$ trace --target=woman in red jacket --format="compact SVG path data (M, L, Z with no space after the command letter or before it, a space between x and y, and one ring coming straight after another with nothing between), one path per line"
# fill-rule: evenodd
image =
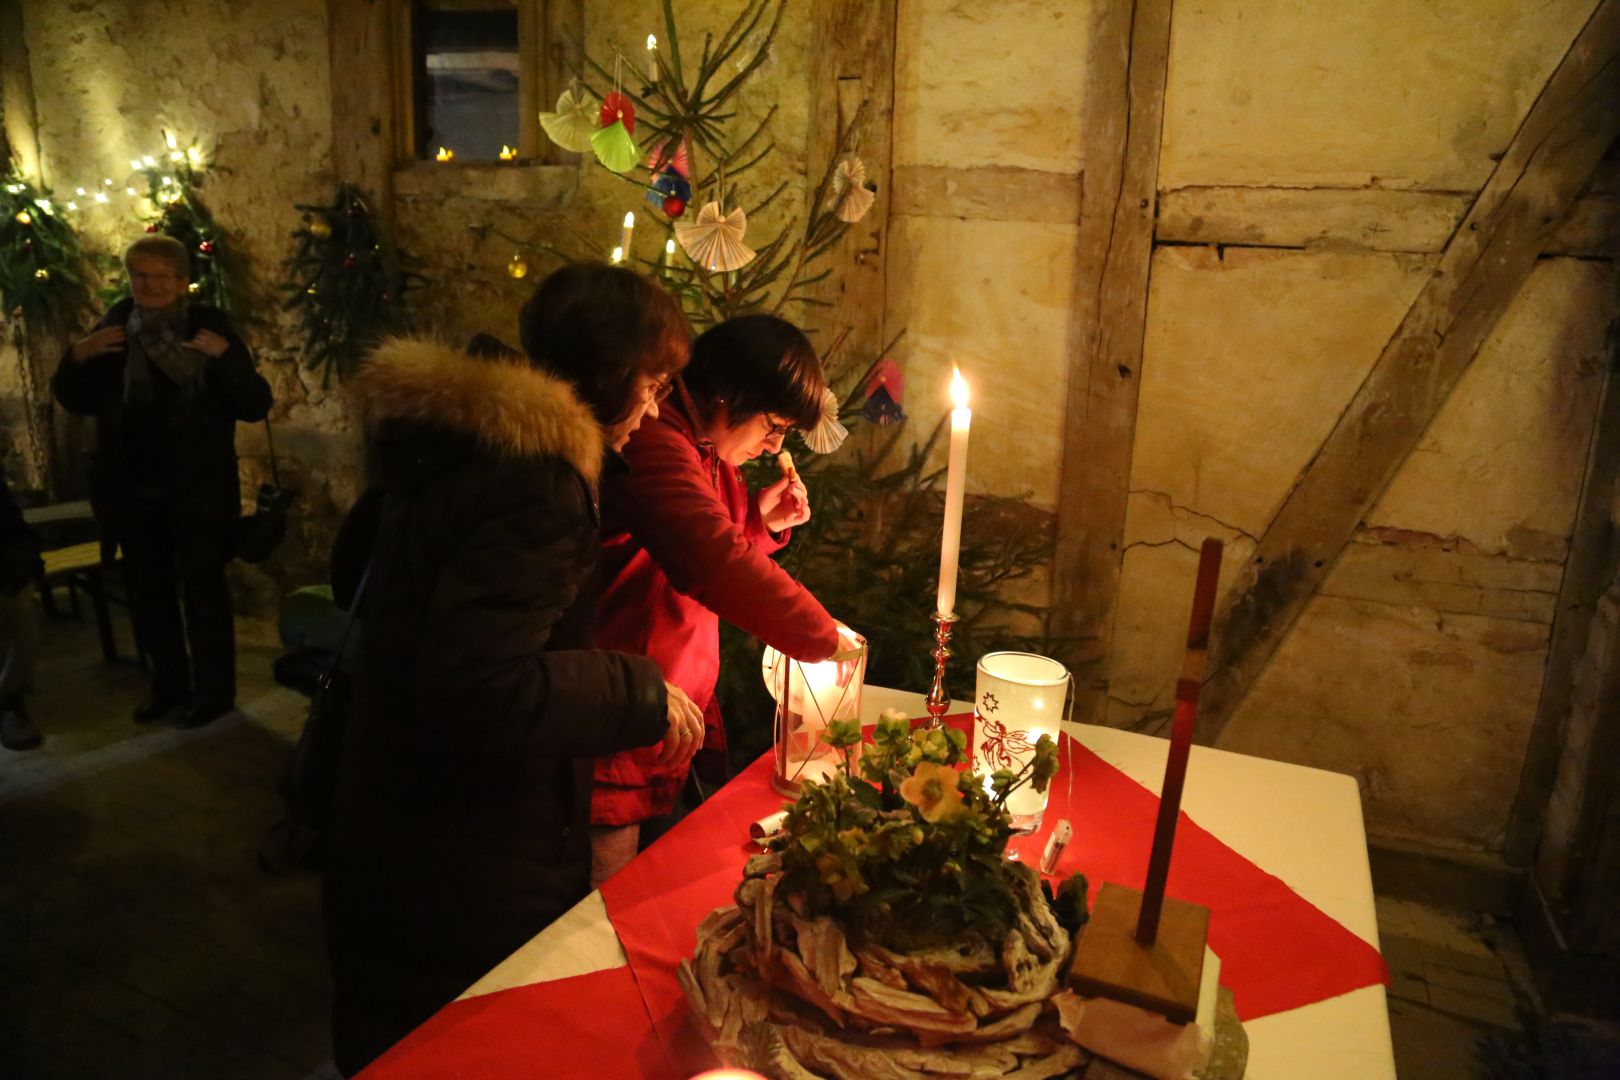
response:
M725 619L793 658L808 662L824 661L840 649L838 624L805 588L768 557L788 542L789 529L811 517L804 486L795 473L750 493L738 467L763 453L777 454L788 431L820 422L827 391L819 360L802 331L775 316L748 315L717 325L695 339L689 364L656 420L643 425L623 450L631 468L603 481L604 590L598 608L597 647L646 654L704 711L706 748L724 748L724 733L714 691L719 667L719 618ZM600 884L636 854L641 822L669 813L686 779L688 765L661 765L653 751L632 750L597 759L592 805L593 884Z

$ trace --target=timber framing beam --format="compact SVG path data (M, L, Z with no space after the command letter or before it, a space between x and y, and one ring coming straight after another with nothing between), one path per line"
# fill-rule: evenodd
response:
M328 0L329 53L332 76L332 166L336 181L355 184L371 201L374 211L391 227L393 207L392 179L395 135L394 19L400 14L392 0ZM374 77L342 77L345 72L368 72Z
M1083 172L1077 265L1071 309L1070 354L1053 587L1054 631L1078 642L1069 652L1077 677L1079 720L1097 721L1108 690L1107 664L1121 563L1153 241L1157 176L1170 38L1172 0L1098 0L1093 9L1082 117Z
M847 152L857 152L877 190L877 202L863 220L853 225L840 243L841 253L825 263L841 267L816 289L816 298L834 305L827 310L837 325L835 332L817 344L823 350L846 328L849 332L834 362L851 358L863 367L885 347L886 267L887 233L894 202L892 147L895 60L899 4L897 0L819 0L814 4L811 50L811 107L807 162L812 187L836 156L839 129L860 119Z
M1620 18L1620 0L1602 0L1528 113L1498 165L1447 244L1437 266L1340 419L1265 532L1216 633L1216 672L1206 685L1198 739L1213 743L1306 605L1335 564L1357 526L1416 443L1478 351L1620 129Z

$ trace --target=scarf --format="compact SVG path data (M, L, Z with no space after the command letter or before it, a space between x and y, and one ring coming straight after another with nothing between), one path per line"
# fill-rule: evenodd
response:
M208 357L184 344L188 315L186 304L183 300L167 308L146 311L135 305L126 323L125 401L151 400L152 369L159 371L178 387L183 395L190 396L200 385Z

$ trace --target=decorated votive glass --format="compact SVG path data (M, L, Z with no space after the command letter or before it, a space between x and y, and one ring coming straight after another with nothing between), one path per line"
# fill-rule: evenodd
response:
M1072 676L1057 660L1035 654L1005 651L986 654L977 663L972 754L973 768L982 775L988 791L991 776L999 769L1011 769L1015 774L1034 760L1036 745L1043 734L1057 740ZM1027 781L1009 795L1006 804L1015 832L1027 833L1039 830L1050 792L1037 792Z

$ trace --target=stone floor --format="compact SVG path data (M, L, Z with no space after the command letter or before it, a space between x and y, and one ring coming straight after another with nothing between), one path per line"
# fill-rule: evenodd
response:
M42 749L22 754L0 751L0 1076L9 1080L65 1077L331 1078L326 1018L330 991L322 952L317 883L311 876L267 876L256 863L257 846L280 808L272 787L304 715L304 699L273 684L268 674L276 649L268 627L243 624L240 648L240 712L196 733L134 726L127 715L142 694L142 677L133 666L102 664L92 627L70 621L48 621L34 714L48 740ZM1610 1033L1542 1018L1518 944L1506 926L1380 898L1379 926L1393 976L1390 1009L1398 1070L1404 1080L1488 1078L1620 1076Z

